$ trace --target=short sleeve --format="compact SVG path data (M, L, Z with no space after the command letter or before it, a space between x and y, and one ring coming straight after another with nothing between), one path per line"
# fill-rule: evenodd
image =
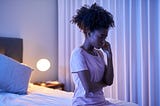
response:
M85 60L85 56L84 58L83 53L81 49L79 48L76 49L72 52L70 60L70 64L71 72L77 72L85 70L88 70Z

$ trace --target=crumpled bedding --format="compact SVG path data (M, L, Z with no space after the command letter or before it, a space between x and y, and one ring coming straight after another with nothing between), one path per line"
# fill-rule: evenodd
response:
M29 84L28 93L27 95L20 95L11 93L1 92L0 93L0 106L72 106L72 102L73 92L68 92L60 90L53 89L44 87L31 84ZM108 98L105 98L112 103L116 104L116 106L137 106L139 105L130 102L126 102L119 100L112 99Z

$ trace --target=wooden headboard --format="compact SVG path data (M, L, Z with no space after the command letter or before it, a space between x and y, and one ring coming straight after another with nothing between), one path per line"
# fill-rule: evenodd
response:
M23 61L23 40L20 38L14 38L4 37L0 37L0 53L1 53L18 61L22 63Z

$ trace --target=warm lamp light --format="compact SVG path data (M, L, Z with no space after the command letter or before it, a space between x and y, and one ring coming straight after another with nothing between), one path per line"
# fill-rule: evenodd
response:
M49 60L47 59L42 59L38 60L38 61L36 65L39 71L47 71L50 67L51 66Z

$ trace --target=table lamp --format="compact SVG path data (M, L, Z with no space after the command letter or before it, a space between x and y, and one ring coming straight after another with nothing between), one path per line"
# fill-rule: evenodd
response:
M37 62L36 66L39 71L47 71L50 67L51 65L49 60L47 59L39 59Z

